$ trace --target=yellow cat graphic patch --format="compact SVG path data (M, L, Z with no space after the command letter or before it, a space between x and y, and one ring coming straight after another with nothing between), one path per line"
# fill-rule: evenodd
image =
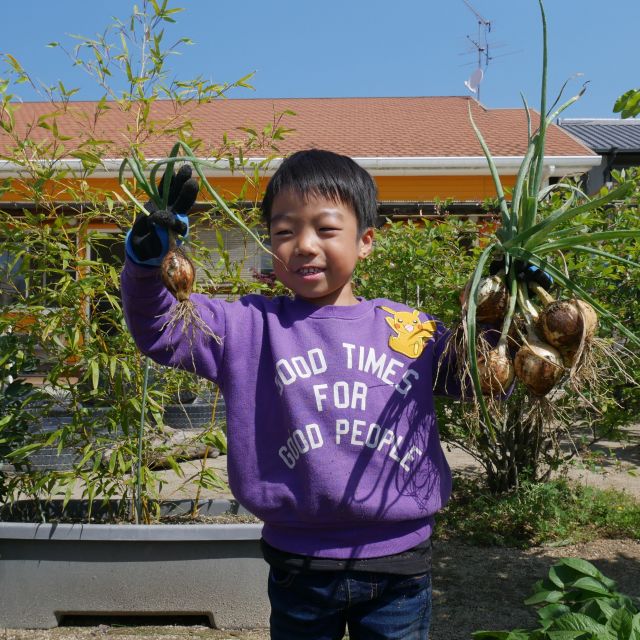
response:
M433 335L436 329L436 322L431 320L423 322L419 320L419 313L416 309L411 312L407 311L396 311L388 307L383 306L379 307L392 316L385 318L387 322L396 335L390 335L388 343L390 349L412 358L416 358L421 355L428 341Z

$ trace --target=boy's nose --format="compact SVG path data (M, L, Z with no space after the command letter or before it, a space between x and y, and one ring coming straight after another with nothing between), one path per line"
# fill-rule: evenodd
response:
M304 234L299 237L295 249L295 253L299 255L305 255L314 254L316 251L316 245L311 234Z

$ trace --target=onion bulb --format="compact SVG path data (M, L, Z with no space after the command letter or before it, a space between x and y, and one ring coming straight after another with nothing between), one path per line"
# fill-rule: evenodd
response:
M517 351L514 361L515 374L535 396L544 396L552 389L562 376L564 371L562 358L559 352L553 347L541 341L530 332L525 344Z
M163 282L172 295L180 302L184 302L188 301L193 288L195 277L195 270L193 264L184 251L178 247L173 247L166 255L161 264L161 275Z
M187 337L189 345L192 346L197 332L204 336L211 338L221 345L221 339L202 318L195 304L190 298L195 280L195 269L192 262L184 251L173 243L161 264L161 277L165 286L178 302L172 306L168 314L168 318L163 327L171 332L179 328Z
M497 274L496 275L485 277L480 280L477 292L477 296L476 319L481 322L494 323L503 319L507 308L509 296L503 279Z
M488 394L499 393L504 393L511 384L514 378L514 364L507 352L506 342L489 351L484 355L479 355L478 360L478 369L480 380L480 385L483 392Z
M594 309L587 303L581 300L554 300L544 289L540 288L536 292L546 305L540 316L540 321L539 325L541 334L546 341L553 346L561 349L576 347L580 344L583 338L588 339L592 338L597 328L598 320Z

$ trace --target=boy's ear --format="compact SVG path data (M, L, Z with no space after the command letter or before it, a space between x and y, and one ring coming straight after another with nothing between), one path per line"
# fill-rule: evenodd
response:
M374 229L370 226L361 236L359 242L359 246L358 257L362 259L366 258L371 252L373 248L374 234L375 234Z

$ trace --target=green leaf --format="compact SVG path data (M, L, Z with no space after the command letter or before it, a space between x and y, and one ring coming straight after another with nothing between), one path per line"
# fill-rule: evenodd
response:
M592 634L583 631L569 630L562 630L558 631L548 631L546 637L550 640L594 640Z
M630 640L633 628L633 616L628 610L621 608L616 611L606 624L606 628L615 640Z
M563 598L564 594L562 591L554 590L542 590L537 592L533 595L526 599L524 602L525 605L532 605L539 604L543 602L554 603L558 602ZM562 587L559 583L557 586Z
M506 248L513 246L520 245L529 250L533 250L534 247L544 242L553 228L562 223L567 222L573 218L592 209L599 208L615 200L623 198L633 190L634 186L634 182L625 182L614 189L602 197L594 199L582 205L566 210L560 210L553 213L539 223L519 234L504 244Z
M593 242L600 242L608 240L616 240L628 238L640 238L640 229L624 230L586 233L576 236L571 236L556 240L540 245L535 248L536 253L546 252L559 249L570 248L577 244L587 244Z
M537 611L537 615L542 622L548 622L566 614L571 612L571 609L566 605L553 603L541 608ZM557 594L562 592L553 592ZM529 602L525 602L525 604L530 604Z
M575 245L571 247L572 252L585 253L605 258L611 261L618 262L632 268L640 268L640 263L632 261L614 254L591 247L587 247L579 245ZM548 252L546 249L541 250L538 248L535 252L541 255Z
M614 113L621 113L621 117L624 118L634 117L640 114L640 89L631 89L619 97L616 101L613 108Z
M586 576L577 580L571 585L573 589L577 589L598 595L611 595L611 591L601 582L595 578Z
M603 622L607 620L612 616L616 609L609 603L615 602L609 595L605 598L592 598L581 607L580 612L588 615L598 621Z
M553 565L550 569L548 575L550 581L556 586L561 589L565 589L566 585L562 578L558 574L559 569L560 569L559 565Z
M607 632L605 626L598 623L588 616L578 613L570 613L555 620L552 626L553 630L566 630L585 631L595 634L607 635Z
M592 563L580 558L563 558L554 566L561 568L565 567L570 569L579 574L596 578L601 578L602 574Z
M100 376L99 368L97 360L93 360L89 362L90 372L91 370L92 386L94 391L97 390L99 382L99 374Z
M508 208L503 189L496 166L488 147L484 139L473 118L471 110L471 105L469 102L468 110L470 121L489 165L489 169L493 180L497 195L502 218L502 228L510 232L512 225L511 215Z

